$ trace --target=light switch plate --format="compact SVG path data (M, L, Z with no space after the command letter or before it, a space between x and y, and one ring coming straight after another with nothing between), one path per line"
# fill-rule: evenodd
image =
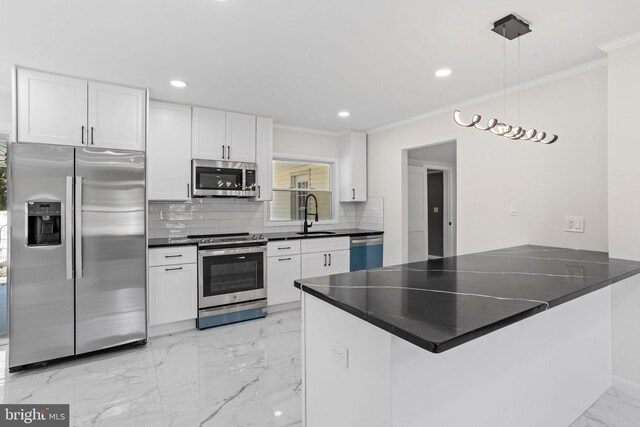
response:
M510 214L513 216L519 216L519 202L511 202L510 205Z
M348 369L348 349L344 346L330 339L330 350L334 358L338 363Z
M580 233L584 233L584 217L574 216L565 216L565 231L568 232Z

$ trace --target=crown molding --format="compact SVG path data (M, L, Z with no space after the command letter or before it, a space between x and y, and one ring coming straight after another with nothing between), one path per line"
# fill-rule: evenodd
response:
M640 42L640 32L636 32L606 43L601 44L597 47L602 50L608 53L612 51L635 43Z
M373 134L435 117L441 115L450 113L454 110L499 98L505 95L505 90L500 90L470 99L419 115L395 122L367 131L367 134ZM520 91L544 85L559 80L590 71L607 65L607 57L570 68L522 83L519 88L516 86L507 87L506 92L507 95Z
M285 125L281 124L274 124L274 129L279 129L292 131L308 133L329 136L338 137L348 133L348 131L340 132L336 132L314 129L301 127Z

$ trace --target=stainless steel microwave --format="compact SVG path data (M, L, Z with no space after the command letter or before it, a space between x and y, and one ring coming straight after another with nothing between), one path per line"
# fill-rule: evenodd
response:
M195 197L210 197L214 196L225 197L254 197L257 195L256 188L256 171L257 165L253 163L205 160L192 160L192 195Z

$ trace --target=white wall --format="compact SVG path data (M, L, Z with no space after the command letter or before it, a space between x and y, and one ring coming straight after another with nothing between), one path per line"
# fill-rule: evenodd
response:
M608 117L608 175L609 243L610 256L616 258L640 260L640 189L640 133L638 129L638 115L640 105L640 42L620 49L609 52ZM640 322L640 278L636 276L612 286L612 345L613 375L640 384L640 336L636 329Z
M11 131L12 111L11 108L11 93L7 92L0 92L0 133L5 133L9 134Z
M638 116L640 112L640 43L609 52L609 90L608 133L609 146L608 155L609 168L608 181L609 222L609 242L610 256L618 258L640 260L640 188L640 132L638 126Z
M455 124L450 113L370 134L368 140L368 183L370 196L384 197L385 265L400 263L407 259L407 192L406 149L457 139L457 247L460 254L530 243L564 247L607 251L606 168L607 70L599 68L523 91L521 95L521 124L557 133L561 138L552 146L522 141L513 141L473 129L464 128ZM470 117L474 112L484 117L502 117L502 98L463 108L464 117ZM563 232L564 215L585 216L585 234ZM520 202L520 216L510 216L509 202ZM515 124L518 120L510 110L506 120Z

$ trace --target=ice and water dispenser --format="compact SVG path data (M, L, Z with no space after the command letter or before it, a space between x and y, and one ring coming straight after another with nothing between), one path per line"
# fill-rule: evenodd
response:
M62 220L61 202L54 202L48 201L44 202L34 201L29 201L27 204L27 246L49 246L60 245L62 242Z

